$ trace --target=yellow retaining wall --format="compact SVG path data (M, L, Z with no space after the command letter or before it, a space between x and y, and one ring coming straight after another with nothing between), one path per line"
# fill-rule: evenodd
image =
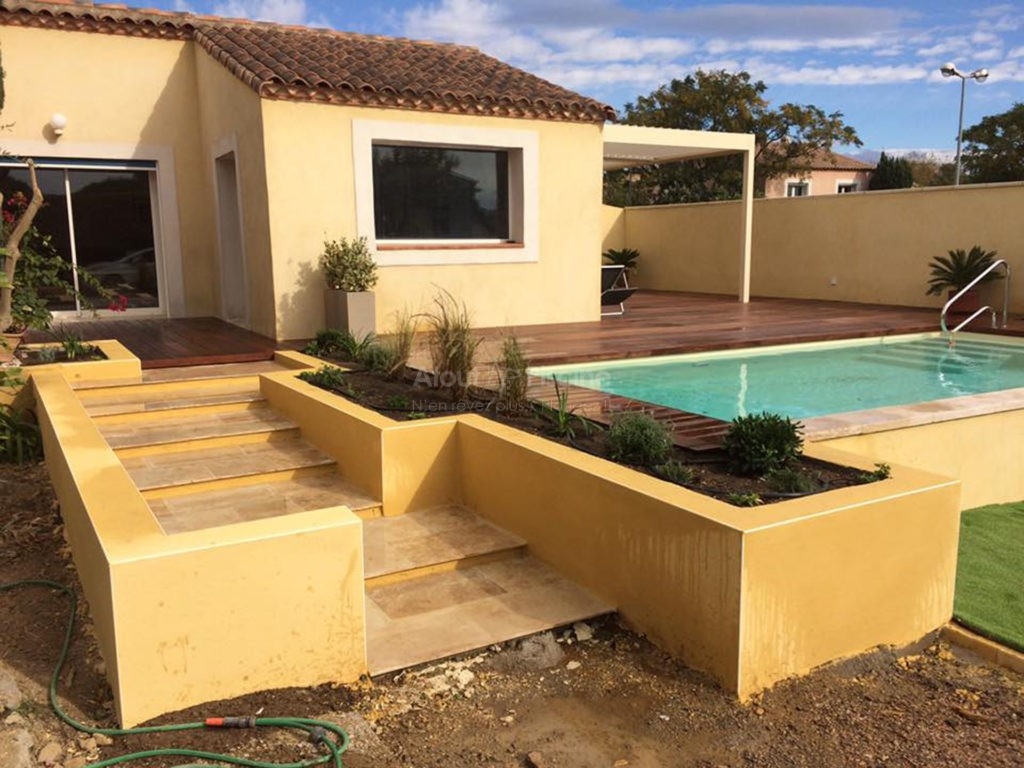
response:
M754 200L752 240L752 294L762 296L832 300L941 308L944 298L926 296L929 260L954 248L969 248L976 244L998 252L1018 273L1024 269L1024 189L1024 183L1015 183L884 191L856 194ZM625 209L625 245L641 251L637 281L645 288L733 294L738 276L738 202ZM1018 312L1024 309L1024 281L1014 280L1011 286L1011 307ZM1001 283L991 296L1001 304Z
M22 380L26 382L34 375L48 371L59 371L67 381L101 381L141 379L141 365L139 360L119 342L111 340L89 342L100 349L106 356L106 360L89 360L36 365L16 369ZM23 391L23 384L0 391L0 404L11 404ZM31 405L31 391L26 391L18 404ZM40 344L27 344L23 347L36 348L48 345Z
M464 417L459 430L465 499L477 512L529 540L530 551L615 605L628 622L671 653L711 675L743 699L787 676L803 673L820 664L882 644L909 642L946 622L952 613L959 516L959 482L898 466L892 479L753 509L740 509L478 417ZM863 459L816 445L808 447L808 455L870 469Z
M128 727L163 713L207 701L277 687L355 680L366 671L361 521L347 508L336 507L169 536L163 533L145 501L59 371L45 371L33 376L47 463L60 503L72 552L90 606L121 724Z
M1024 410L1011 410L957 419L823 440L823 444L864 456L878 456L947 476L961 478L963 485L962 509L968 509L986 504L1013 502L1024 498L1024 473L1020 472L1021 437L1024 433Z

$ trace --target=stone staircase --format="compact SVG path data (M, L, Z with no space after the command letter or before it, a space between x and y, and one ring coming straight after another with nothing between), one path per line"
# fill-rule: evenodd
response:
M384 518L381 504L341 477L334 460L303 439L298 425L271 408L259 391L259 373L281 369L270 362L145 371L142 381L78 387L79 398L141 492L165 532L171 534L344 504L364 519L364 536L368 664L374 675L441 658L608 612L614 609L527 554L526 542L459 506L445 506Z

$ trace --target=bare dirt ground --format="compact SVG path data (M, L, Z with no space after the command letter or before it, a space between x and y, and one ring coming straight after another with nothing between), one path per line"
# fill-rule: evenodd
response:
M944 644L926 640L910 650L879 649L780 684L743 706L705 679L611 620L536 636L440 664L356 685L268 691L161 717L160 722L189 722L216 715L311 716L340 722L353 736L343 763L351 768L397 768L405 766L571 767L730 766L1021 766L1024 762L1024 677L976 662ZM78 733L55 718L46 704L46 687L63 635L67 601L58 593L39 588L0 593L0 768L30 768L38 764L76 768L130 751L174 746L225 752L256 759L290 762L316 755L315 748L290 734L270 730L190 731L109 740ZM58 512L43 468L0 465L0 585L27 578L47 578L78 586L62 537ZM72 717L112 727L112 702L84 606L60 686L60 699ZM177 766L184 758L163 758L138 765Z

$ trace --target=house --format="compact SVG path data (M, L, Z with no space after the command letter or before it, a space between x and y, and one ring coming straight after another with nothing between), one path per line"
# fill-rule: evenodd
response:
M49 206L38 222L65 256L129 298L128 316L217 316L275 339L306 339L323 326L322 280L316 263L325 238L366 236L379 264L376 328L385 330L394 311L424 309L441 288L466 303L477 325L492 326L594 320L600 317L598 268L602 243L601 168L740 151L751 168L751 136L648 129L606 124L615 115L611 108L467 47L117 6L5 0L0 5L0 45L6 77L4 149L16 156L35 158ZM0 193L25 188L26 170L15 157L0 161ZM738 221L744 278L749 273L749 193L743 218ZM71 304L53 308L73 314L82 308Z
M765 198L796 197L819 195L842 194L867 190L871 175L875 166L848 156L819 149L808 161L805 172L794 175L767 180L764 192Z

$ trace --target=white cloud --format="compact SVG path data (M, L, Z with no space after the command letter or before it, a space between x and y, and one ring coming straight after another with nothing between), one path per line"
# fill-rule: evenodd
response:
M289 24L307 24L307 12L305 0L228 0L224 2L217 2L213 8L213 14L233 18L247 18Z

